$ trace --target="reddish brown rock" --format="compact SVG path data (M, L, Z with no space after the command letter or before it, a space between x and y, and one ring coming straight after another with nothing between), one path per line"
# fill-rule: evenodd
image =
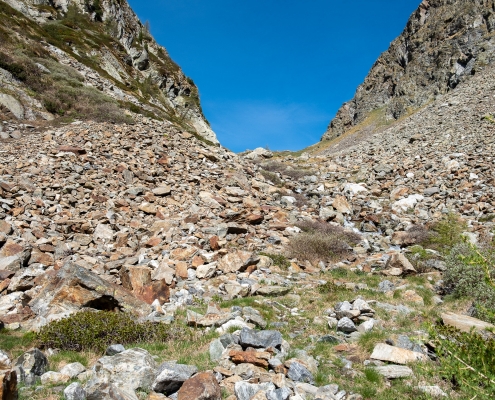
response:
M24 249L23 245L18 244L11 240L8 240L2 248L0 252L0 256L6 257L10 257L21 253Z
M187 279L188 278L187 263L183 261L176 262L175 275L183 279Z
M54 264L54 258L52 254L44 253L37 249L33 249L32 253L31 251L31 256L29 260L28 264L39 263L40 263L46 266L53 266Z
M178 393L178 400L221 400L222 396L221 389L213 374L209 372L202 372L185 381Z
M58 151L63 152L69 152L73 153L77 155L82 155L86 154L86 150L82 148L74 146L66 145L62 145L58 147Z
M17 376L15 371L0 371L0 400L17 400L18 396L17 389Z
M148 304L151 304L157 298L161 304L168 302L170 295L170 290L164 279L159 281L155 281L151 283L140 288L134 292L137 297Z
M195 268L204 264L204 261L202 257L198 255L197 255L193 257L192 262L192 267Z
M218 250L220 249L219 240L218 236L214 235L216 236L212 236L209 241L210 242L210 246L212 250Z
M264 368L268 368L268 361L271 357L270 353L266 352L248 351L243 351L231 350L229 354L232 361L237 364L246 363L252 364Z
M121 282L123 287L131 291L137 291L144 286L148 285L151 281L151 268L144 266L123 266L120 271L120 276Z

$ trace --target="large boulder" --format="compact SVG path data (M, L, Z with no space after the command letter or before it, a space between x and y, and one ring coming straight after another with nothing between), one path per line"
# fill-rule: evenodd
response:
M30 385L34 384L46 371L48 366L48 359L40 350L35 348L26 352L19 357L16 361L14 366L17 376L18 381Z
M241 272L245 271L248 267L252 265L256 265L260 260L258 256L250 252L239 250L234 250L226 255L219 261L218 265L218 269L225 273L236 272Z
M146 316L149 311L149 306L144 302L136 298L128 291L120 286L104 280L89 270L68 262L60 270L48 273L41 277L37 283L41 288L35 297L30 301L29 305L37 317L36 324L41 326L52 320L58 319L69 315L85 307L101 310L127 310L139 316Z
M88 394L88 398L95 393L101 391L103 386L112 384L128 392L132 392L139 388L145 390L150 390L156 371L156 363L152 356L145 350L138 348L133 348L122 352L112 356L104 356L97 361L93 368L94 373L91 379L87 383L85 389Z

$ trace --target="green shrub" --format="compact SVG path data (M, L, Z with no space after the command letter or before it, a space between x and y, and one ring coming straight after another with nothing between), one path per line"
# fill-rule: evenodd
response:
M184 338L184 335L188 332L186 328L180 328L162 324L156 324L151 322L137 323L131 314L102 311L82 311L61 320L52 322L42 328L36 337L42 347L76 351L91 350L101 352L108 346L116 343L125 344L143 342L165 342L178 337Z
M469 298L474 300L475 316L486 321L495 322L495 288L492 280L495 275L495 257L493 249L488 249L480 250L471 245L465 244L461 244L454 247L446 259L447 269L444 273L444 287L446 292L453 295L457 298Z
M283 182L276 173L264 170L263 168L260 172L263 177L267 180L272 182L275 186L280 186L284 183Z
M462 332L452 327L445 326L438 324L430 329L430 335L433 341L440 365L440 370L444 378L448 379L466 396L469 392L469 397L461 397L466 398L493 399L495 395L495 371L492 366L495 365L495 340L492 338L487 338L478 333L474 332L468 333Z
M351 249L350 246L358 243L361 239L360 235L356 233L339 226L320 221L304 222L297 225L303 232L291 238L289 242L287 250L289 257L301 260L308 260L313 263L323 260L334 260L349 253Z
M446 254L448 254L451 248L464 241L463 233L467 227L466 223L460 219L455 213L448 213L443 219L439 221L431 227L431 233L425 241L425 246L432 248Z
M283 269L288 269L290 266L290 262L284 255L280 254L274 254L261 252L260 255L262 255L268 257L272 260L274 265L278 266Z

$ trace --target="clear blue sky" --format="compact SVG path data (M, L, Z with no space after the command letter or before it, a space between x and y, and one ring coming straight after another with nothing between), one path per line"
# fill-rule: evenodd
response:
M235 152L267 146L274 150L298 150L319 141L329 122L343 102L352 98L357 87L361 83L376 59L403 30L410 15L419 5L419 0L184 0L129 0L130 4L143 22L149 20L154 38L169 51L171 56L195 82L199 88L203 111L222 144Z

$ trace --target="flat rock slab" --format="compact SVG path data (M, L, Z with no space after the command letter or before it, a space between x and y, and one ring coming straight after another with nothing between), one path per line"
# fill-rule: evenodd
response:
M390 362L398 364L406 364L411 362L422 361L427 361L428 357L423 354L397 347L388 345L383 343L380 343L376 345L370 358L373 359Z
M461 331L466 332L470 332L473 327L477 331L481 331L486 330L490 328L495 328L495 326L491 324L469 316L457 314L451 312L441 313L441 317L445 325L453 326Z
M388 379L392 379L409 377L413 375L412 369L406 366L398 365L389 365L385 366L374 367L376 371L383 376Z

